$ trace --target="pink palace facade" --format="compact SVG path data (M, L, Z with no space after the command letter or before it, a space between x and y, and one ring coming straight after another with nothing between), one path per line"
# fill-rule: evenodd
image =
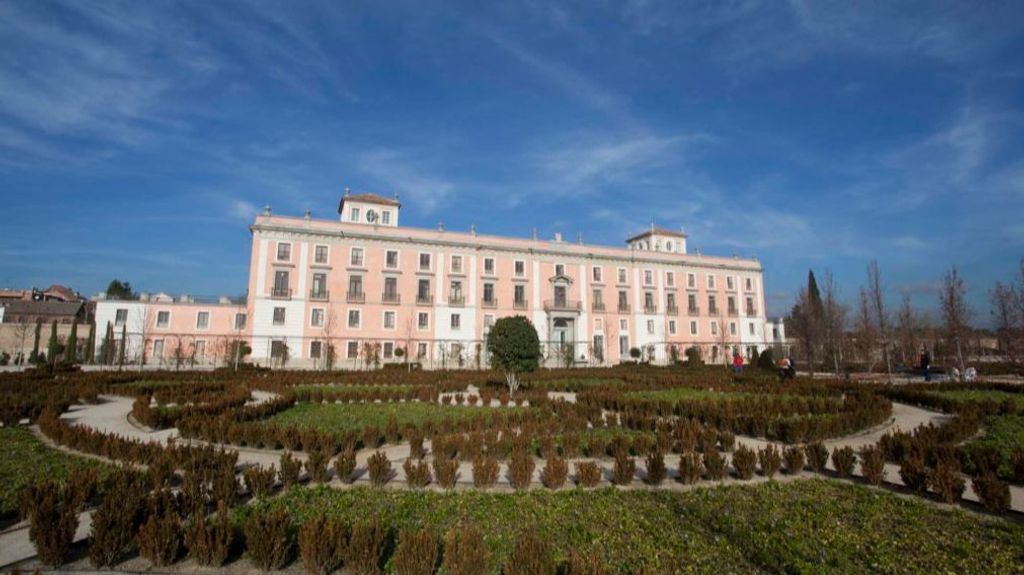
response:
M351 194L347 190L338 207L338 220L273 215L268 206L251 226L252 242L247 299L200 302L188 297L148 296L132 302L97 299L97 349L109 322L118 341L124 333L129 361L148 365L213 364L231 362L234 341L246 341L253 350L247 360L266 365L311 368L349 368L404 361L403 351L427 368L473 368L486 364L486 339L489 328L501 317L524 314L537 328L549 366L613 364L628 358L635 347L650 361L665 362L695 345L706 361L725 361L734 351L746 355L784 341L782 322L766 320L762 267L757 260L689 254L685 233L653 227L628 239L622 248L535 237L528 239L399 226L400 202L373 194Z

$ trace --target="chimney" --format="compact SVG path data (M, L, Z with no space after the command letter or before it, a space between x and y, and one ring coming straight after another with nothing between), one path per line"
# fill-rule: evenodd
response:
M555 232L554 237L554 241L557 242L562 242L562 234L559 232Z

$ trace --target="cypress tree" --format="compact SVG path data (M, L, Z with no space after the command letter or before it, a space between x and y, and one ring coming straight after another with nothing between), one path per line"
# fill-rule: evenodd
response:
M47 360L52 365L56 363L57 359L56 357L59 344L57 333L57 323L55 319L51 324L51 331L47 351Z
M123 367L125 362L127 342L126 337L126 324L122 324L122 328L120 346L119 348L118 363L119 368Z
M76 319L72 325L70 333L67 340L64 357L66 363L71 364L77 364L77 333L78 323Z
M85 348L83 361L87 364L93 363L95 355L95 322L91 322L89 325L89 329L87 341L85 343Z
M104 338L101 343L100 354L100 360L102 364L107 365L111 364L113 355L112 351L113 329L111 323L108 321L105 332Z
M33 349L30 355L29 362L30 364L34 364L38 363L39 357L39 352L41 329L41 322L37 319L35 328Z

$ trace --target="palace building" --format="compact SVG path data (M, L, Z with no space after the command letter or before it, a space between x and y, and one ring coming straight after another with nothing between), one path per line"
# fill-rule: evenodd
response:
M96 310L97 338L103 338L108 322L118 342L123 337L133 361L149 364L229 363L239 340L252 347L248 360L264 365L357 367L410 360L431 368L485 367L488 329L499 317L525 315L538 330L549 366L612 364L631 359L631 350L638 349L645 360L664 363L696 346L706 361L723 361L736 351L747 356L784 340L781 322L766 320L762 265L755 259L688 254L686 233L654 227L627 239L623 248L552 239L499 237L467 232L401 227L399 200L371 194L351 194L347 189L338 206L338 218L330 220L274 215L268 206L251 226L252 240L248 294L245 301L223 299L203 302L190 297L148 296L130 302L99 299Z

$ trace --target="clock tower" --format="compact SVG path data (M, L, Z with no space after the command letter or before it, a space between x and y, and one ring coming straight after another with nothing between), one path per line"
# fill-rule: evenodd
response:
M399 214L401 205L396 194L394 198L388 198L374 194L368 193L353 194L347 187L338 207L340 222L378 226L397 227Z

